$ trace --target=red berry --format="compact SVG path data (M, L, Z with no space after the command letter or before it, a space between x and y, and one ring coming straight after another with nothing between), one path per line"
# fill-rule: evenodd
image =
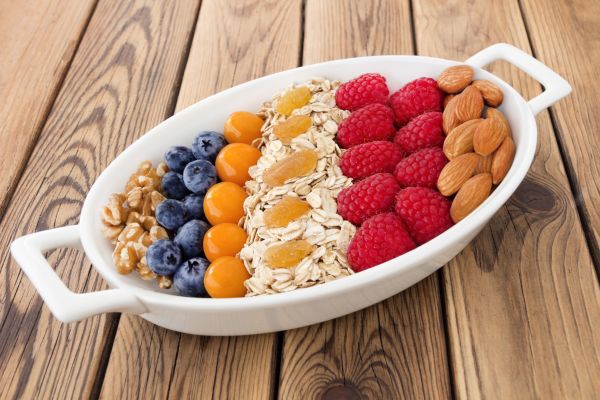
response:
M403 154L399 147L393 143L386 141L375 141L354 146L343 153L340 160L339 165L344 175L354 179L362 179L377 173L384 172L393 173L396 165L402 159Z
M441 112L427 112L416 117L398 131L394 138L394 142L399 146L401 150L407 153L412 153L418 150L429 147L442 147L445 138L442 130L443 118Z
M435 189L437 185L437 181L441 171L448 161L441 148L427 148L422 150L418 151L403 159L397 165L395 171L395 176L399 184L403 187L417 186Z
M444 97L444 93L439 89L435 80L431 78L419 78L407 84L396 92L390 98L390 105L394 112L396 121L399 125L403 125L409 122L413 118L428 111L441 111Z
M336 92L336 103L339 108L347 110L356 110L370 104L378 103L382 104L386 104L389 94L389 90L387 86L385 77L377 73L368 73L359 76L341 85Z
M370 268L399 256L415 248L415 243L409 235L400 219L392 213L384 213L369 218L358 230L351 242L348 248L347 257L349 263L353 270L357 272Z
M338 213L345 219L356 225L360 224L373 215L392 210L394 203L396 194L400 188L393 175L388 173L378 173L356 183L340 192L337 199Z
M420 245L428 241L437 236L452 226L453 222L450 215L451 202L437 191L431 189L420 187L410 187L400 191L397 196L395 210L397 215L402 219L415 242Z
M355 145L373 141L384 140L389 140L393 135L395 131L393 123L393 111L388 107L381 104L371 104L360 109L354 112L340 124L337 135L337 140L340 145L346 149Z

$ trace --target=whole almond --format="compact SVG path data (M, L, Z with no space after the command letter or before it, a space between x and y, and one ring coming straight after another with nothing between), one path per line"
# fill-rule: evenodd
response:
M490 155L480 157L477 167L475 169L475 174L485 173L486 172L490 172L491 174L492 163L494 154L490 154Z
M461 91L471 83L473 76L473 72L472 68L466 65L456 65L458 66L453 66L446 69L439 75L437 82L440 89L447 93L457 93Z
M504 114L499 110L495 108L489 107L487 110L486 114L486 118L494 118L499 120L505 127L507 131L507 135L512 137L512 135L510 125Z
M443 150L447 158L451 160L462 154L473 151L473 136L477 125L483 121L482 119L474 119L463 123L452 130L445 139L443 145Z
M450 214L454 222L457 223L463 219L473 211L489 197L492 186L492 177L490 173L483 173L474 176L467 180L457 193L451 205Z
M437 187L441 194L445 196L449 196L457 192L462 186L473 174L479 160L480 156L471 152L458 156L445 165L438 178Z
M462 122L481 117L484 105L482 96L478 89L472 86L468 86L462 93L456 96L456 106L455 113L457 118Z
M490 106L495 107L499 106L503 100L503 93L501 89L495 84L490 81L486 80L476 80L471 84L475 87L480 91L485 102L487 104Z
M515 152L515 146L513 141L511 137L506 137L500 146L493 155L493 158L491 168L491 172L494 184L499 184L503 180L511 166L514 158Z
M508 135L506 128L502 122L496 118L487 118L478 125L473 136L473 144L475 152L483 156L493 153L501 144Z
M457 126L460 125L460 121L457 117L455 112L456 108L456 103L459 96L454 96L448 103L445 108L443 112L443 130L446 135L453 129Z
M447 104L456 96L453 94L449 94L447 95L446 95L443 101L443 108L444 110L447 106Z

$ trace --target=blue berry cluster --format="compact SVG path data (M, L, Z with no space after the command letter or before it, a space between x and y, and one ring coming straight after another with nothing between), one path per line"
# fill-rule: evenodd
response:
M218 153L227 143L222 134L211 131L203 131L198 134L194 140L191 148L183 146L175 146L168 149L164 155L169 171L162 177L162 192L168 198L157 206L155 216L158 223L171 232L172 240L158 240L149 247L146 253L148 265L157 275L173 276L173 282L176 292L183 296L204 297L208 296L203 283L205 273L210 263L203 256L203 238L210 225L205 221L203 207L204 197L209 188L217 182L217 175L214 162Z

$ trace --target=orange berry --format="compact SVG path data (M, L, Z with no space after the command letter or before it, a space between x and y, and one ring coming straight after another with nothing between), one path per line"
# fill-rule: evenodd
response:
M251 144L256 139L261 138L261 128L264 122L260 117L252 113L244 111L239 111L231 114L225 123L224 128L224 135L229 143L242 143Z
M235 256L240 252L246 241L247 235L244 229L233 223L221 223L210 228L206 233L203 240L203 247L206 258L211 262L222 256Z
M247 291L243 283L251 277L240 259L230 256L223 256L212 262L206 272L204 278L204 285L209 295L214 298L243 297Z
M206 218L212 226L222 223L232 223L237 224L240 219L244 216L243 203L247 196L245 190L237 184L230 182L221 182L212 186L208 191L205 197L203 206Z
M256 164L261 155L260 151L256 148L248 144L242 143L233 143L225 146L218 154L215 163L217 174L222 181L231 182L243 186L250 177L247 170L252 166Z

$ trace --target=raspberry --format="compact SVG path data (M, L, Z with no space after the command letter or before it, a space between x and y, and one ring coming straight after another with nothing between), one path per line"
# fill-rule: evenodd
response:
M437 191L431 189L420 187L412 187L401 190L397 195L395 209L397 215L402 219L415 242L420 245L428 241L437 236L452 226L453 222L450 215L451 202Z
M438 178L441 171L448 161L442 150L438 148L426 148L410 155L399 162L396 167L395 171L395 175L398 182L402 187L418 186L423 187L436 188Z
M345 219L356 225L360 224L373 215L391 210L394 204L395 195L400 188L393 175L388 173L378 173L367 178L341 191L337 198L338 213Z
M347 254L348 261L353 270L357 272L370 268L399 256L415 248L415 243L409 235L404 225L400 219L392 213L384 213L369 218L358 230L356 234L350 243Z
M412 153L418 150L429 147L442 147L445 138L443 134L442 124L443 120L441 112L430 112L419 115L410 121L410 122L398 131L393 141L399 146L401 150L407 153Z
M441 111L444 94L438 87L436 81L430 78L419 78L407 84L392 95L389 103L394 112L396 121L400 125L404 125L409 122L412 118L429 111Z
M355 145L378 140L389 140L395 132L393 121L393 111L388 107L381 104L371 104L360 109L354 112L340 124L337 135L337 140L340 145L346 149Z
M337 89L336 96L336 103L338 107L347 110L356 110L370 104L378 103L385 104L389 95L389 90L386 84L386 79L382 75L375 73L368 73L359 76L343 84Z
M403 154L399 147L393 143L385 141L376 141L358 145L346 150L343 154L340 160L339 165L344 175L354 179L362 179L377 173L384 172L393 173L396 165L402 159Z

